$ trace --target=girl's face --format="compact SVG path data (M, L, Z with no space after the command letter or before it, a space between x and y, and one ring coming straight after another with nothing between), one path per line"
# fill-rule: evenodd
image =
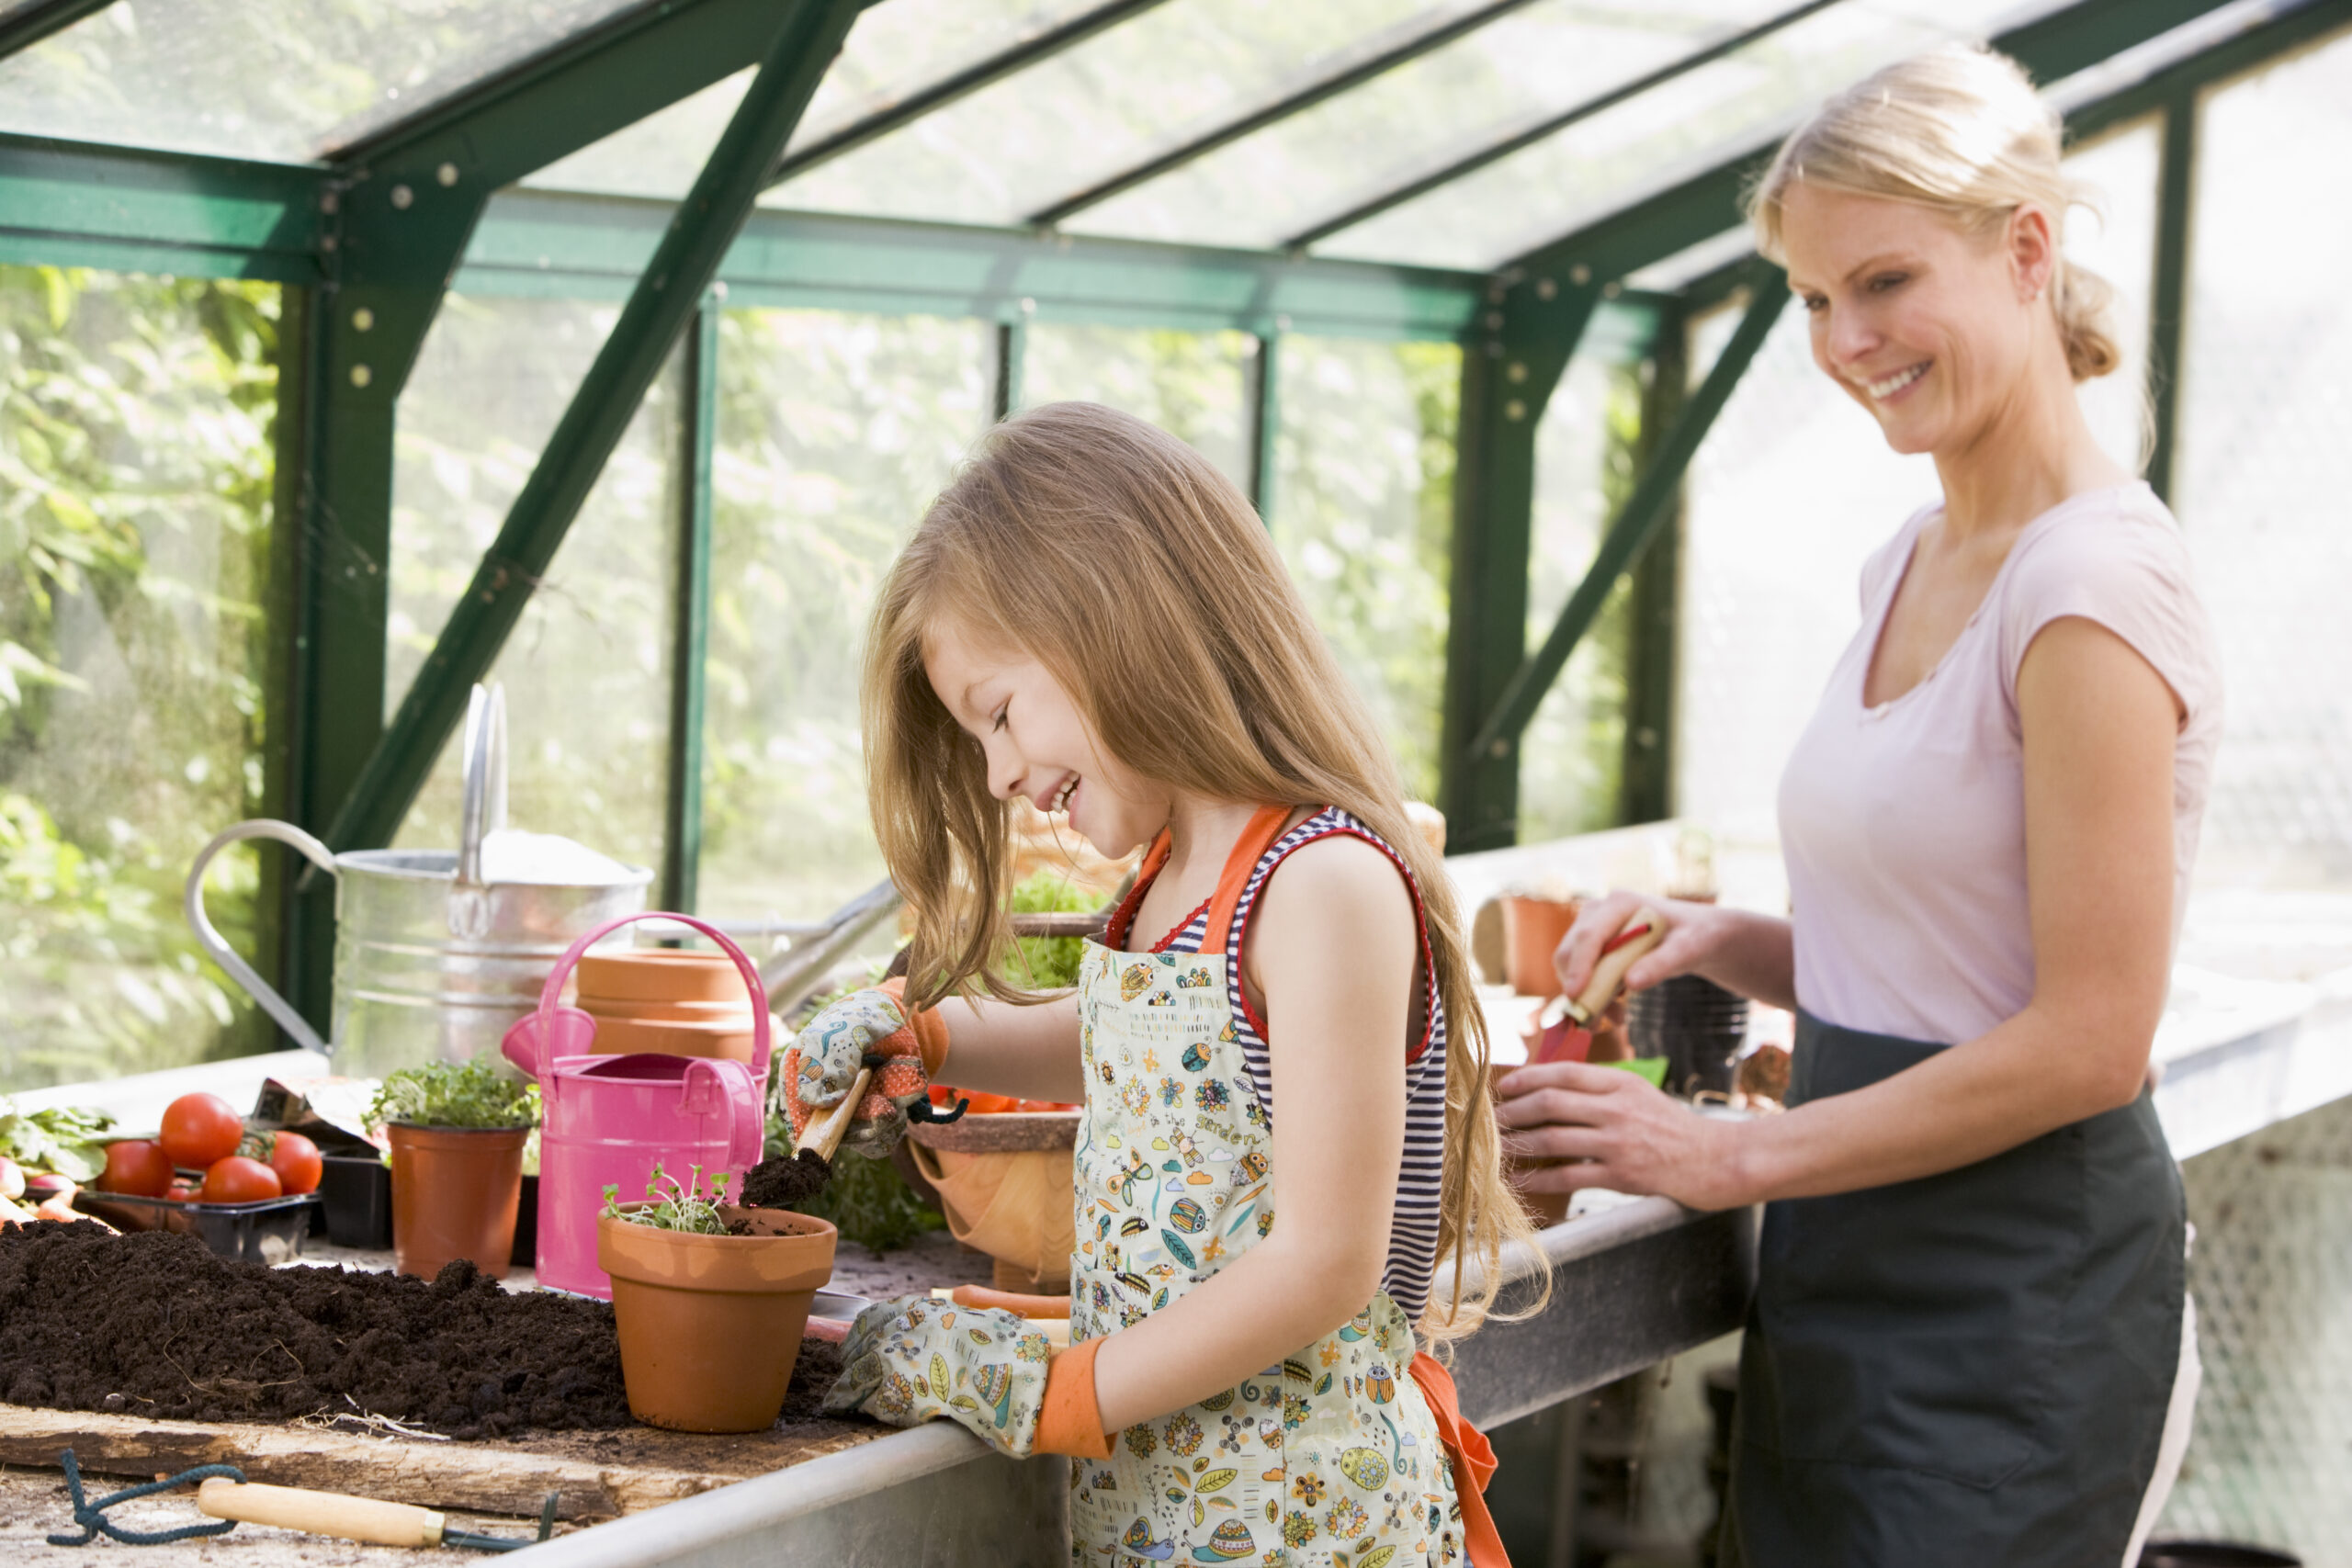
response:
M1146 843L1170 820L1173 797L1109 757L1068 693L1042 664L1023 651L978 637L950 619L933 626L924 639L925 669L934 692L959 726L979 741L986 756L989 791L1001 800L1022 795L1046 812L1067 811L1073 829L1106 857L1117 858Z
M1816 187L1798 181L1783 199L1781 232L1791 288L1809 313L1815 363L1877 420L1889 445L1899 453L1958 454L1975 444L2020 401L2028 387L2038 322L2049 313L2040 302L2056 255L2048 217L2036 207L2019 209L2003 231L1987 240L1972 239L1939 213L1911 203Z

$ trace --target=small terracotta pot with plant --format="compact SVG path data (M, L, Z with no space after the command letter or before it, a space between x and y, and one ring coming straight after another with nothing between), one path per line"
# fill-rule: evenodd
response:
M726 1202L727 1176L718 1175L705 1191L699 1166L684 1184L655 1165L644 1201L621 1202L616 1186L607 1186L598 1224L598 1262L609 1273L627 1396L633 1416L649 1425L684 1431L729 1433L765 1430L781 1412L814 1295L831 1278L837 1230L824 1220L786 1210L741 1208Z
M526 1145L537 1121L536 1087L510 1077L491 1055L485 1055L463 1065L435 1063L393 1073L385 1078L371 1107L369 1121L384 1128L390 1146L394 1248L398 1271L431 1279L454 1259L466 1258L486 1276L502 1278L510 1269Z

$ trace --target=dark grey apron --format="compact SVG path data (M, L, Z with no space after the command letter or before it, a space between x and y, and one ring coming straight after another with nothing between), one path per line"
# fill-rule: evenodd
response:
M1858 1192L1769 1203L1743 1352L1723 1563L1758 1568L2112 1568L2120 1563L2155 1463L2177 1362L2184 1300L2184 1202L2179 1176L2147 1093L2134 1101L1956 1171ZM1800 1013L1789 1104L1850 1091L1887 1078L1945 1048L1826 1024Z

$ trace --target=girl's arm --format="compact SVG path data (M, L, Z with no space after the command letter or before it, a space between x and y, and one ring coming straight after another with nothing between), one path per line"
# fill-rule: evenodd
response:
M1529 1186L1555 1191L1588 1187L1666 1194L1700 1209L1853 1190L1952 1170L2137 1098L2168 984L2174 892L2173 750L2180 712L2164 679L2123 640L2094 622L2074 616L2052 622L2029 648L2017 682L2023 733L2028 885L2037 984L2026 1008L1988 1032L1872 1086L1744 1124L1701 1118L1625 1073L1569 1063L1520 1070L1498 1111L1517 1148L1537 1156L1589 1161L1531 1173Z
M1077 1103L1086 1097L1079 1048L1079 1022L1075 992L1025 1007L992 998L950 998L934 1010L946 1028L950 1045L935 1078L960 1089L1037 1100Z
M1666 917L1667 939L1627 971L1626 987L1639 991L1682 974L1697 974L1741 996L1790 1010L1795 1009L1791 926L1787 919L1702 903L1616 893L1584 906L1555 954L1555 964L1569 997L1580 994L1604 945L1639 908L1650 908Z
M1272 1234L1179 1302L1105 1340L1093 1366L1097 1404L1106 1432L1160 1416L1255 1377L1360 1313L1380 1286L1405 1136L1405 1029L1419 953L1414 904L1394 863L1373 844L1336 834L1295 851L1262 892L1245 955L1245 982L1263 999L1276 1102L1272 1156L1279 1214Z

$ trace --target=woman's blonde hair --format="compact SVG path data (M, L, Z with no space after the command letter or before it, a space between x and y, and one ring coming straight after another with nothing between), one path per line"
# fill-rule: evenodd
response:
M1985 238L2021 207L2037 204L2050 214L2060 244L2068 209L2089 204L2086 193L2063 172L2063 122L2012 59L1981 47L1948 44L1884 68L1832 98L1787 139L1748 197L1748 215L1762 254L1783 261L1781 227L1786 192L1794 184L1917 203L1944 213L1965 233ZM2049 295L2071 373L2077 383L2114 371L2122 355L2104 320L2114 292L2105 278L2068 262L2061 249L2053 263Z
M1012 858L1009 804L991 795L981 745L958 726L930 685L924 637L944 621L1036 659L1068 692L1106 751L1147 779L1215 800L1346 809L1397 851L1417 881L1449 1038L1440 1252L1455 1259L1453 1301L1427 1314L1423 1332L1440 1341L1466 1335L1491 1314L1505 1239L1532 1240L1532 1230L1502 1178L1484 1029L1462 922L1441 860L1408 821L1396 765L1367 712L1340 671L1249 501L1193 448L1139 419L1092 403L1038 406L995 427L933 505L885 581L867 638L862 704L872 813L886 865L913 911L908 998L921 1006L980 989L1012 1001L1035 999L1000 977L995 962L1007 949Z

